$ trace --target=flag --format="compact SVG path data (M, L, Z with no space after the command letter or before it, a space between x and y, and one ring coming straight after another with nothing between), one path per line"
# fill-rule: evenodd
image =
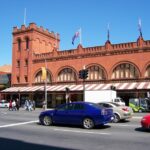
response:
M74 46L74 43L75 39L79 37L80 35L80 29L76 32L75 32L74 36L72 38L72 43Z
M42 80L46 80L47 76L47 72L45 67L41 67L42 71Z
M142 33L141 24L141 19L139 17L138 25L138 29L140 33L141 38L142 37Z

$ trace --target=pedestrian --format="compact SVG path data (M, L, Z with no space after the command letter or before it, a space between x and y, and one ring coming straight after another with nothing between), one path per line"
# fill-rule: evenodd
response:
M20 102L18 98L16 100L16 107L19 112L20 105Z
M35 100L32 100L33 110L35 110Z
M44 99L43 104L43 108L45 111L46 107L46 101Z
M25 110L27 110L28 112L29 108L29 101L30 100L26 99L25 104Z
M16 104L15 100L13 100L12 105L12 110L15 110L16 112Z
M9 103L9 110L12 110L12 100L10 100Z
M33 105L31 100L29 100L29 109L27 110L32 111L33 109Z

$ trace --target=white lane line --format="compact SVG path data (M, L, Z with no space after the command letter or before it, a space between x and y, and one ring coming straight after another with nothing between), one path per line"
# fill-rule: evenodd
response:
M110 135L110 133L101 132L97 133L99 132L86 131L83 131L79 130L81 131L77 130L73 130L61 129L56 128L52 130L57 131L67 132L78 133L91 134L105 135Z
M134 125L124 124L112 123L108 125L112 126L123 127L136 127L141 125L136 124L138 125Z
M16 126L28 124L33 123L35 123L39 121L37 120L33 121L31 121L19 123L17 123L5 125L0 126L0 128L3 128Z

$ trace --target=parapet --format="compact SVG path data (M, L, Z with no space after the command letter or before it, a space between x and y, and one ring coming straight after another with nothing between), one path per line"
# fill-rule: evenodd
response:
M29 26L26 27L25 25L21 25L21 28L15 27L13 27L13 34L15 34L28 31L33 30L37 31L48 36L50 36L54 38L58 38L56 39L60 40L60 37L58 33L54 33L53 31L51 32L50 33L48 29L44 29L42 26L38 27L35 23L30 23Z

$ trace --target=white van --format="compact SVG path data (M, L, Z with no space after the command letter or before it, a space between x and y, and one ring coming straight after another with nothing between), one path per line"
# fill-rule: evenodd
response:
M122 98L118 97L116 97L116 98L111 101L115 103L116 103L122 106L125 106L125 103Z

